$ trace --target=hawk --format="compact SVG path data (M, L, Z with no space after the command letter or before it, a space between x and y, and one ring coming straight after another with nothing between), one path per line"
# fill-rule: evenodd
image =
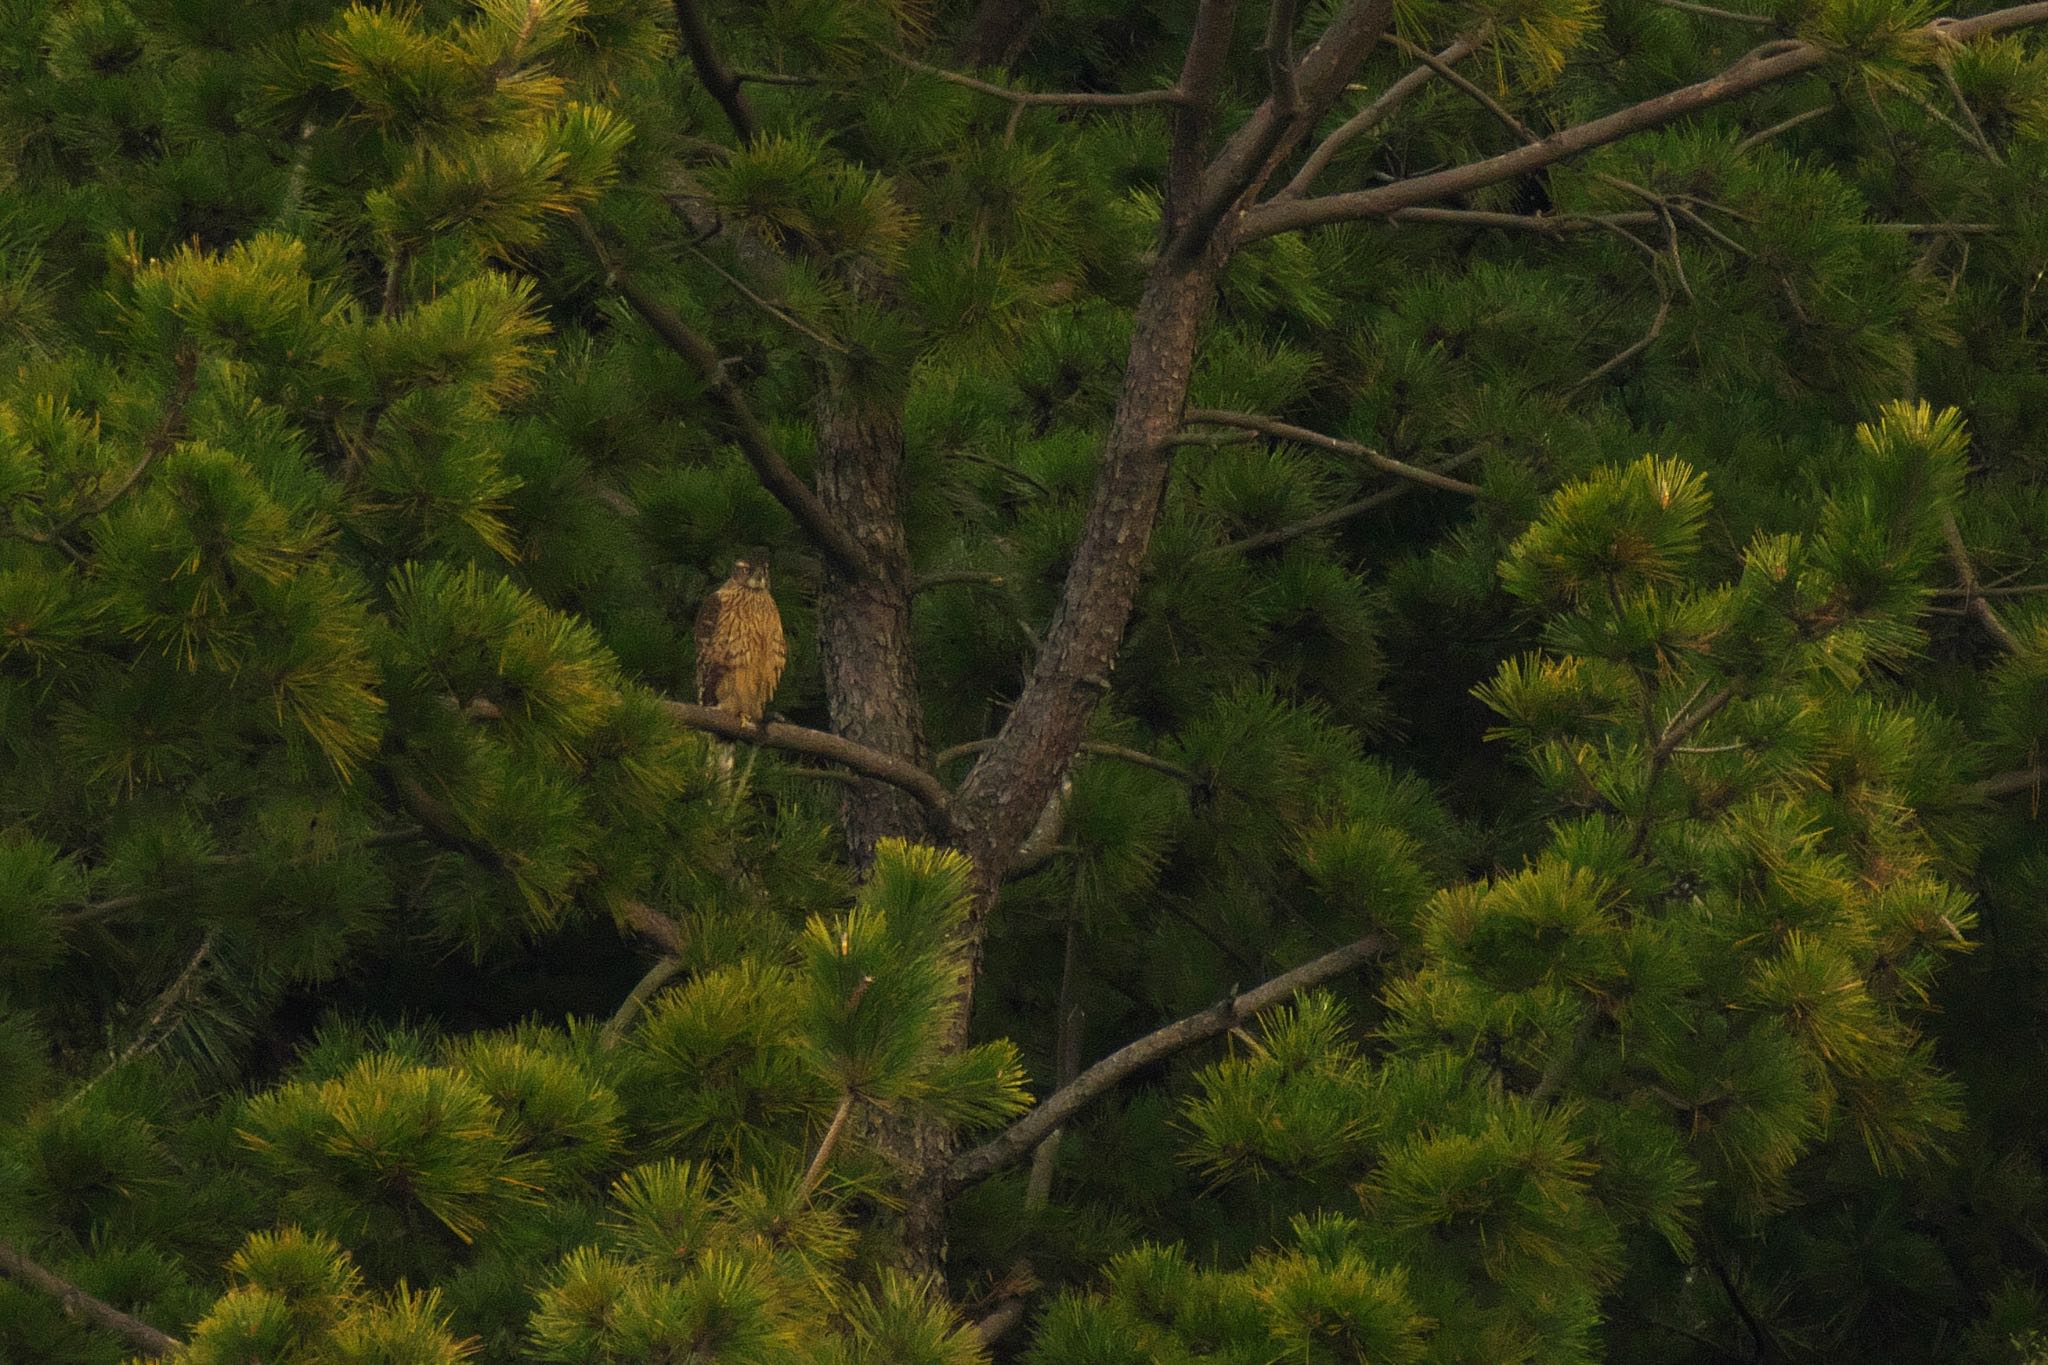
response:
M736 560L729 578L705 597L695 623L696 669L699 703L724 710L744 722L760 723L786 664L786 644L780 615L769 589L769 565L764 555Z

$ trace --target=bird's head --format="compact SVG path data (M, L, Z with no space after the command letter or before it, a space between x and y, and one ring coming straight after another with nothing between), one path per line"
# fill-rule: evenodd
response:
M734 561L731 580L753 590L768 591L770 582L770 565L766 554L757 553Z

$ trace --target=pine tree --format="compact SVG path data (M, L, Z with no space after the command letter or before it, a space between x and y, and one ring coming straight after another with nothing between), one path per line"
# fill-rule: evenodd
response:
M2048 501L2030 419L2048 398L2037 296L2048 248L2048 7L1971 5L1964 19L1898 0L1004 3L429 0L414 5L11 0L0 36L0 1358L38 1360L963 1362L2033 1359L2048 1336L2037 1110L2041 744L2048 721ZM690 623L700 596L752 545L770 545L792 657L770 724L748 727L693 701ZM718 742L756 751L724 777Z

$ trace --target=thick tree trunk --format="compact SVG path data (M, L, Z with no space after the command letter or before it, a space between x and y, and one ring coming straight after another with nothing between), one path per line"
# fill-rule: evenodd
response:
M1023 692L991 747L961 785L955 803L962 844L973 855L990 898L1038 818L1083 738L1090 718L1105 691L1131 611L1172 462L1172 440L1180 428L1199 332L1211 304L1221 250L1182 265L1156 267L1135 314L1131 351L1083 539L1076 550L1060 603ZM979 904L970 951L978 962L980 922L989 902Z
M910 627L911 568L901 509L903 437L900 412L833 393L820 403L818 493L830 515L849 531L869 558L873 572L856 578L829 568L818 608L822 662L832 728L843 737L922 767L929 763ZM892 836L921 842L932 837L923 806L898 787L866 779L847 788L841 825L853 860L865 866L879 840Z

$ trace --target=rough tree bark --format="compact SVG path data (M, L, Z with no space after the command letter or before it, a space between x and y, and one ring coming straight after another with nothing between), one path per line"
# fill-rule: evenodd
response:
M829 564L818 607L821 651L830 718L835 734L924 768L930 761L910 632L911 566L902 513L903 430L901 413L882 401L863 402L832 391L820 402L818 495L831 516L851 533L867 558L866 572L850 573ZM934 835L925 806L899 787L871 779L849 785L842 806L842 827L851 857L861 866L870 861L877 841L890 837L928 842Z

